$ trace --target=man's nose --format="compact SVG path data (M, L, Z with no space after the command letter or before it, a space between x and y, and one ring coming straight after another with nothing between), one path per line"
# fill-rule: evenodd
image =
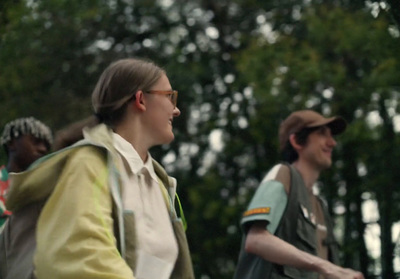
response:
M41 154L45 154L49 152L49 149L47 145L45 144L47 143L41 142L39 143L38 143L36 147L37 147L37 149Z
M328 143L331 147L335 147L337 144L337 143L333 136L330 136L328 142Z

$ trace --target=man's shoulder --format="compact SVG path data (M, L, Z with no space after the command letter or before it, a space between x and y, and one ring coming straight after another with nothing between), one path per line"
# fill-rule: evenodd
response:
M269 181L275 181L279 182L284 186L286 193L288 193L290 188L291 179L291 175L289 166L286 164L280 163L278 164L277 164L269 170L269 171L265 176L262 181L262 183L266 183Z

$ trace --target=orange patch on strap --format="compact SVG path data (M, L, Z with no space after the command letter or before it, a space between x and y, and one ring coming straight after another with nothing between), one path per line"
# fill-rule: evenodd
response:
M245 212L244 213L243 215L244 217L257 214L269 214L271 209L270 207L264 207L262 208L257 208L249 210Z

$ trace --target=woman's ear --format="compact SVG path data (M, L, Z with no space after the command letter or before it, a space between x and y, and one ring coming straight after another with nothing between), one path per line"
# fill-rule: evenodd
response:
M134 103L136 108L139 110L144 111L146 110L144 94L143 91L139 90L135 93L135 99Z
M291 134L289 137L289 141L293 148L297 151L301 149L302 149L302 145L298 144L296 140L296 136L295 134Z

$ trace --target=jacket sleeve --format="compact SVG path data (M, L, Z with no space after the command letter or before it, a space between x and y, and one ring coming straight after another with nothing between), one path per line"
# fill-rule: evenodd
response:
M106 279L134 279L133 272L122 258L117 250L113 232L112 207L112 200L108 185L108 172L104 152L94 147L81 147L68 159L63 168L54 191L44 207L37 225L37 249L34 259L37 279L55 278L62 279Z

